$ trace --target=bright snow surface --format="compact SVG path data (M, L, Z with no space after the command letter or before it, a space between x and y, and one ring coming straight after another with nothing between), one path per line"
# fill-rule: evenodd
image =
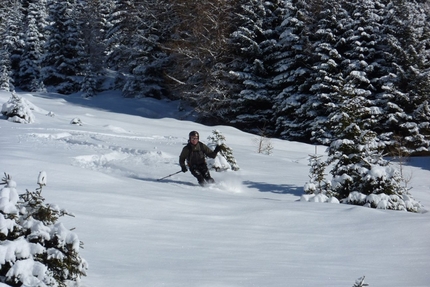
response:
M370 286L411 287L430 287L430 212L416 213L373 209L342 204L307 202L299 201L309 174L308 155L316 152L325 153L325 147L272 139L273 153L269 155L257 154L256 136L225 126L205 126L186 119L187 113L178 111L177 103L147 99L136 100L124 99L114 93L106 93L87 100L77 96L18 94L31 103L35 122L31 124L17 124L0 117L0 155L2 170L13 177L19 193L36 189L41 171L46 183L42 193L48 203L54 203L72 213L76 217L63 217L59 220L78 235L84 246L80 253L90 266L80 283L84 287L182 286L187 287L280 286L331 287L352 286L359 277L366 276L365 282ZM199 130L201 142L205 142L215 129L226 137L226 145L232 148L240 170L212 174L217 183L210 187L200 188L190 173L180 173L161 181L157 179L179 171L178 158L190 131ZM425 209L430 208L430 161L428 157L411 160L405 169L411 176L411 195L423 204ZM0 91L0 106L10 98L10 93ZM83 125L70 124L77 118Z

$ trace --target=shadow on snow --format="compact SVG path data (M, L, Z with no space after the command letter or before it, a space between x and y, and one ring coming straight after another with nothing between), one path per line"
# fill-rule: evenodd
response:
M137 176L133 176L130 178L133 178L137 180L152 182L165 183L172 183L187 186L196 186L198 185L188 181L175 180L166 178L161 180L156 178L145 178Z
M300 196L304 194L304 190L303 187L293 186L295 185L283 184L275 184L260 182L248 181L244 181L243 184L250 188L254 188L260 191L261 192L270 192L280 194L291 194L296 196Z

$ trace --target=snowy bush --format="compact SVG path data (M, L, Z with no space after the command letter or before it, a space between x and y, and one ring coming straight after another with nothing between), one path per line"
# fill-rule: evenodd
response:
M335 197L329 197L325 195L320 193L321 194L305 194L301 196L300 201L312 202L329 203L335 203L339 204L340 203L338 199Z
M327 162L323 161L322 156L316 155L310 155L309 161L310 171L310 181L304 185L304 190L306 194L323 194L331 197L330 187L331 189L331 184L324 178L326 177L325 170L327 166Z
M8 118L9 121L20 123L34 123L35 118L32 112L32 104L25 99L21 97L14 93L13 92L11 98L7 102L3 104L2 108L1 113Z
M81 122L80 118L74 118L70 121L70 125L71 124L82 126L82 120Z
M213 135L208 137L209 143L207 145L213 149L218 145L221 147L220 151L215 159L208 160L208 167L216 170L217 171L222 171L230 169L236 171L240 169L233 155L232 149L225 144L225 138L218 130L214 130Z
M18 195L16 184L7 173L2 180L3 187L0 191L0 282L13 286L41 286L63 287L72 282L77 284L82 276L86 276L87 262L79 256L79 249L83 246L76 234L65 228L58 220L62 216L71 214L55 205L46 204L41 194L42 188L46 183L46 172L40 172L38 180L39 188L32 192L27 190L25 194Z
M260 153L268 155L272 154L273 150L273 146L271 142L269 137L267 137L267 134L264 129L259 129L259 132L260 136L253 139L255 143L257 146L257 152Z
M360 287L369 286L368 284L364 283L365 276L358 278L353 286L354 287Z
M396 195L378 194L374 194L366 195L359 192L351 192L347 198L342 200L343 203L358 205L380 209L388 209L406 211L415 212L419 212L422 207L420 203L415 200L408 194Z

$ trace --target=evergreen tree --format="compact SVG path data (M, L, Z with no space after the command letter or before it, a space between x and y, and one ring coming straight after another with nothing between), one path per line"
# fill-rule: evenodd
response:
M118 88L122 88L123 96L128 97L148 97L162 98L167 94L164 85L164 77L162 68L166 61L167 55L160 49L160 38L163 33L162 21L162 17L158 17L163 5L160 1L147 1L139 3L134 3L131 1L116 1L109 19L110 26L106 34L107 35L108 59L109 66L121 72L123 77L117 79ZM158 22L153 20L158 18Z
M84 97L90 97L95 95L100 89L101 77L104 75L105 67L104 68L106 50L104 42L104 30L106 26L105 17L106 9L109 9L109 2L98 0L90 0L83 2L78 2L79 13L78 14L78 25L80 29L82 37L83 52L81 56L82 61L83 77L80 90L82 91Z
M98 84L97 75L95 72L95 68L93 68L92 64L88 64L84 73L84 76L81 84L81 88L80 91L82 92L82 96L86 98L95 96L98 90Z
M309 174L310 181L305 184L304 191L307 194L322 194L330 197L332 196L331 191L331 184L326 178L325 170L327 166L327 162L322 159L324 158L320 155L314 154L310 156L309 160L310 170L310 176Z
M374 192L370 187L364 191L363 180L374 165L386 166L388 163L382 159L382 150L383 146L377 141L375 133L369 130L363 129L358 120L362 118L366 113L365 106L365 98L357 94L358 91L352 87L346 87L344 91L342 103L337 110L330 115L330 121L332 124L332 131L336 138L330 145L328 150L329 158L329 164L335 164L331 172L333 176L333 189L335 196L339 199L345 199L352 191L359 191L368 194Z
M309 91L313 96L306 98L305 102L300 106L297 112L304 122L302 123L300 128L304 128L311 136L310 140L319 142L323 144L329 144L333 138L331 131L331 127L327 128L328 122L328 115L339 108L340 103L339 96L344 77L343 70L346 48L343 44L342 37L348 24L351 20L347 10L343 7L341 2L335 1L325 1L315 16L316 24L313 33L309 35L311 43L311 53L310 58L313 63L312 66L313 72L308 80Z
M352 20L352 24L346 32L345 38L348 51L345 53L347 61L343 68L345 77L352 86L359 90L361 95L365 96L367 109L365 120L362 124L365 128L378 132L382 108L376 95L382 90L382 78L386 75L387 69L387 64L383 56L385 46L383 42L384 36L382 32L383 28L382 24L385 17L385 4L378 1L367 0L365 1L355 1L351 2L350 12Z
M13 286L21 286L25 285L62 287L69 286L67 282L75 282L82 276L86 276L87 263L78 253L83 244L74 233L67 229L58 221L60 217L71 214L55 205L47 204L41 194L42 188L46 183L46 173L42 172L38 181L39 187L33 192L28 191L24 194L18 195L16 184L7 173L0 184L6 185L0 191L0 219L2 226L0 233L0 245L8 250L6 257L0 258L0 281ZM29 250L23 253L22 250Z
M331 170L332 177L331 189L334 196L344 203L363 205L371 207L411 211L416 212L420 210L421 205L411 198L406 188L402 184L403 180L398 170L394 169L387 160L383 158L384 145L378 140L376 133L363 127L365 121L356 121L369 113L366 107L366 99L358 93L359 91L349 84L343 88L344 101L339 110L331 114L329 118L333 125L333 131L337 139L331 142L328 151L328 164L334 167Z
M218 130L214 130L213 135L208 137L209 142L208 145L210 147L215 148L216 145L220 146L220 151L216 158L212 160L208 164L210 168L213 168L219 171L231 169L231 170L236 171L240 169L233 155L232 149L225 144L226 139Z
M7 102L2 105L1 113L10 121L18 123L34 123L35 117L32 111L34 106L28 101L22 97L18 96L15 92L12 92L11 98Z
M377 126L381 114L381 110L375 97L376 92L380 91L380 79L384 73L380 67L385 63L379 59L383 58L380 52L377 52L380 47L381 37L380 30L382 17L380 17L382 5L378 6L378 3L374 1L355 1L343 3L345 15L352 15L344 17L344 21L339 21L340 30L335 44L336 52L331 53L338 55L337 66L340 73L337 77L337 84L332 86L333 90L329 98L331 102L324 105L330 108L326 110L329 113L339 108L339 106L344 104L343 100L342 89L346 86L361 98L363 115L360 115L355 121L360 127L374 131ZM336 138L333 132L332 123L323 121L316 119L316 127L312 127L314 136L317 141L325 144ZM329 73L324 77L329 78Z
M409 153L428 153L430 145L430 115L429 111L430 89L430 26L427 12L423 9L422 4L412 0L396 0L387 5L387 16L385 26L387 52L384 57L390 65L390 72L384 79L384 91L381 95L381 106L385 107L381 122L383 128L382 139L386 140L389 146L396 146L395 139L397 135L405 139L405 146Z
M272 114L273 99L272 90L270 85L273 74L274 53L276 52L276 45L279 34L277 29L283 19L285 11L281 1L266 1L254 0L252 1L240 1L240 8L238 14L237 28L232 34L230 40L235 47L235 58L230 73L233 77L232 81L238 81L237 92L232 91L229 103L230 107L230 123L248 131L256 132L259 130L255 123L262 123L269 134L273 133Z
M162 33L158 32L162 30L161 23L153 21L154 18L158 18L159 8L158 9L159 1L154 1L155 3L148 1L138 8L139 23L135 30L134 35L131 41L131 50L133 51L129 63L131 69L130 74L127 78L123 90L123 95L127 97L152 97L160 99L167 95L164 81L163 68L167 63L167 54L161 50L160 44Z
M105 34L106 43L105 43L107 51L107 64L109 68L111 68L120 73L129 74L134 67L128 63L133 60L134 52L132 49L132 42L135 36L135 32L138 27L140 21L138 17L138 3L134 3L134 1L122 1L116 0L112 6L112 10L108 19L109 27Z
M20 1L14 1L5 6L0 12L1 19L0 22L0 34L2 41L0 45L0 89L12 91L14 90L14 77L18 69L18 65L23 46L19 36L22 28L21 22L22 18L22 7Z
M47 24L45 20L47 16L46 11L46 1L42 0L36 0L29 3L27 8L26 19L26 28L24 32L24 47L19 66L19 72L17 76L17 83L22 89L37 92L44 91L45 89L42 78L41 63L41 59L44 52L45 38L44 31Z
M44 82L46 86L54 86L59 92L68 94L79 91L81 86L81 78L85 68L82 64L83 49L81 31L78 22L78 11L75 0L59 1L48 0L48 22L51 24L47 26L48 36L45 46L45 53L43 57L43 70Z
M6 91L10 91L14 90L13 81L12 76L11 78L10 61L10 56L4 44L0 50L0 90Z
M313 72L308 50L309 45L308 41L313 18L310 14L309 5L306 1L288 1L286 5L286 11L284 20L280 26L281 32L278 43L278 52L275 56L274 71L276 71L271 84L275 94L274 100L275 130L277 136L293 140L308 140L310 135L306 128L302 125L304 120L304 115L297 112L304 102L313 96L310 92L310 83L308 80Z

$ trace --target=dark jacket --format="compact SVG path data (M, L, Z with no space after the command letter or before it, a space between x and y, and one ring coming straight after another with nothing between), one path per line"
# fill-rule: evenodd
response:
M217 154L217 152L212 151L209 147L204 144L200 142L199 142L194 146L190 143L187 144L183 149L179 157L179 163L181 167L182 167L186 166L184 161L187 161L188 166L191 168L204 164L206 164L205 157L206 156L210 158L215 158Z

